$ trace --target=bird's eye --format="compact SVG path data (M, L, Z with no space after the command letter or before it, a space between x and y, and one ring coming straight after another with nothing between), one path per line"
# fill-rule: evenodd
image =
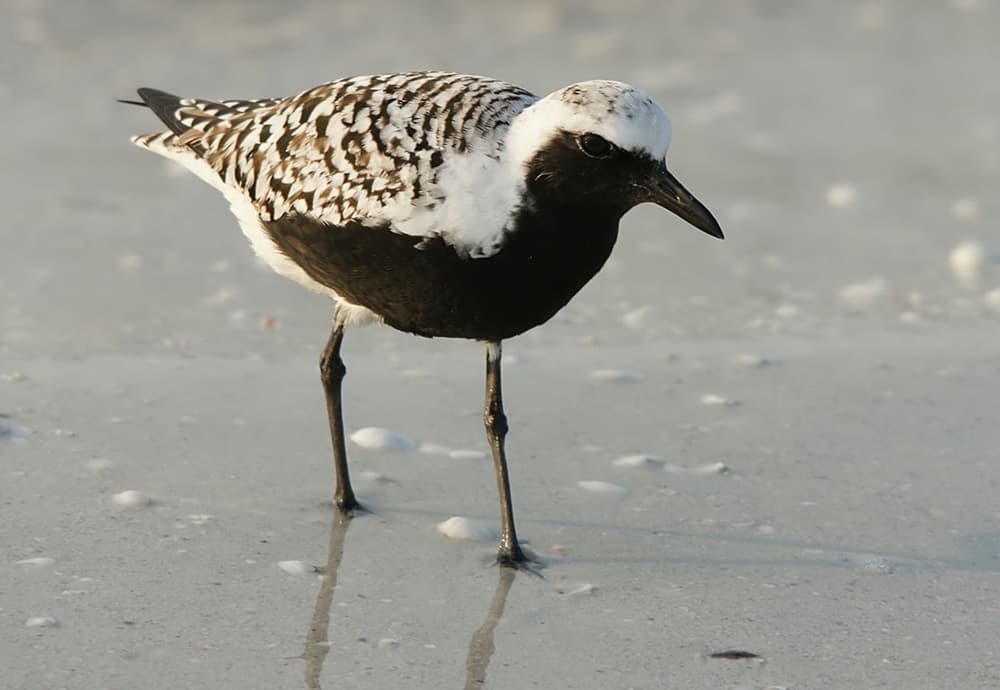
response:
M587 155L594 158L605 158L611 155L615 151L615 146L599 135L591 133L586 133L579 137L577 141L579 148Z

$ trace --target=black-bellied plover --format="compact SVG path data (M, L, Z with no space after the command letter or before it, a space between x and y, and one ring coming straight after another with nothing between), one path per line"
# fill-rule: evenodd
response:
M655 202L715 238L724 236L714 217L668 171L665 160L672 129L666 113L642 90L613 80L576 83L540 98L519 87L493 79L459 74L419 72L340 79L284 99L222 100L183 99L154 89L138 89L139 97L170 129L133 138L136 144L178 162L224 193L257 255L279 273L335 300L332 333L319 361L326 396L336 475L335 504L347 514L359 508L348 475L340 388L346 371L340 352L345 326L375 321L421 336L475 339L486 343L486 433L495 465L503 523L497 561L514 568L527 562L516 536L504 444L508 428L501 396L501 342L549 320L599 271L613 249L621 217L638 203Z

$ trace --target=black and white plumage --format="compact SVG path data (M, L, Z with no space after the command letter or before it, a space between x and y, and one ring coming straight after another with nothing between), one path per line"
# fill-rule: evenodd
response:
M339 353L344 325L375 320L417 335L478 339L488 343L486 429L496 462L503 521L500 561L511 566L525 562L514 531L503 445L506 428L500 393L500 342L548 320L597 273L613 249L621 216L638 203L656 202L713 236L723 237L715 218L666 170L665 158L671 135L669 118L650 97L634 87L615 81L591 81L572 85L540 99L521 88L488 78L457 74L419 72L341 79L288 98L239 101L186 100L152 89L139 89L139 95L170 130L133 138L134 143L180 163L223 192L257 255L278 272L336 300L333 334L321 361L338 477L337 506L348 512L357 507L348 476L340 407L340 383L345 372Z

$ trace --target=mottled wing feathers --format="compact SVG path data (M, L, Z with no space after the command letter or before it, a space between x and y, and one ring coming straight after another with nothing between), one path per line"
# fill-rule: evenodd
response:
M172 131L135 138L138 144L162 151L185 148L210 166L225 187L243 191L264 222L299 213L336 226L353 221L365 224L405 224L407 214L433 208L443 193L436 187L440 170L451 160L476 156L496 159L510 121L536 97L517 86L482 77L442 73L412 73L350 78L324 84L290 98L249 101L212 101L183 99L150 89L140 89L140 96Z

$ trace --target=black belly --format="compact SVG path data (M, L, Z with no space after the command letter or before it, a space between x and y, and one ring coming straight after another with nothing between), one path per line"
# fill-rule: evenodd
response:
M438 237L422 238L396 233L387 228L350 224L334 227L303 216L294 216L263 224L278 248L316 281L330 288L349 302L368 308L394 328L424 336L498 340L512 337L548 320L574 296L599 270L608 257L617 237L618 219L568 218L557 221L523 217L500 251L487 258L464 258Z

